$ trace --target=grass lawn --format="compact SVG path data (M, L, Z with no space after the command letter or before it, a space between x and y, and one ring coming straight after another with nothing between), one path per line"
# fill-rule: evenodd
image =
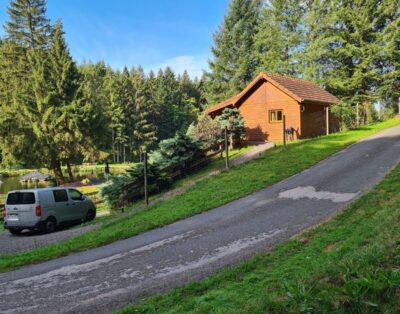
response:
M118 313L232 313L311 313L399 313L400 309L400 164L373 190L356 201L335 218L278 246L269 253L260 254L248 261L205 279L171 291L167 294L149 298L140 304L126 308Z
M357 130L353 130L312 139L290 143L287 148L277 147L268 151L261 157L215 176L204 179L182 194L150 207L146 210L137 213L133 213L115 221L105 223L98 229L57 244L54 244L28 252L12 255L0 255L0 271L6 271L21 266L55 258L74 252L81 251L106 244L120 239L127 238L148 230L162 226L224 204L270 185L305 169L334 153L359 140L380 130L400 124L400 118L398 117L387 121L365 126Z

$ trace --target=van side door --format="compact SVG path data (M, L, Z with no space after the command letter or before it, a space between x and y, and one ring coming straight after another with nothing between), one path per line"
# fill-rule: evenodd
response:
M71 200L71 213L74 220L80 220L85 218L86 216L87 210L88 208L87 203L84 198L82 193L75 189L68 189L68 193Z
M57 190L53 190L54 199L55 203L55 208L56 218L57 222L64 222L72 220L71 207L69 203L69 199L68 197L67 190L63 189L55 189Z

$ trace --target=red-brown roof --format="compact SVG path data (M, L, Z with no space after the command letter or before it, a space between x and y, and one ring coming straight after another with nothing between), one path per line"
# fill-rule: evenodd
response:
M314 83L308 81L287 77L275 74L269 74L261 72L242 92L219 103L206 109L205 112L208 114L230 106L235 106L250 90L253 87L261 80L267 81L293 98L300 103L307 102L314 102L326 104L331 104L338 103L339 99Z

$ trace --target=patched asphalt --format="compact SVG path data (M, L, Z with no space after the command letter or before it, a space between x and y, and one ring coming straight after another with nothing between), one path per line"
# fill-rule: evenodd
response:
M373 187L400 161L400 125L379 133L351 146L310 168L281 182L223 206L161 228L105 246L40 264L28 266L15 271L0 274L0 312L21 313L52 313L58 312L105 313L123 306L143 296L162 291L203 278L227 266L235 264L259 252L265 252L275 245L312 226L334 215L355 199Z

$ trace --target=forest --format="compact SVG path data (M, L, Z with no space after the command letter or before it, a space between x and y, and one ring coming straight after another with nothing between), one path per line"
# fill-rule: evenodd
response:
M10 0L8 7L8 20L4 23L5 35L0 41L0 168L47 167L54 172L55 177L63 179L62 165L66 165L71 178L71 165L87 162L98 163L107 161L117 163L139 161L143 151L155 150L160 141L174 137L178 131L185 133L189 126L195 123L205 108L237 93L261 71L297 77L316 82L342 100L334 109L345 127L355 127L356 106L360 108L362 123L398 112L400 92L400 13L398 0L358 0L352 1L324 0L232 0L221 24L214 34L209 67L200 78L191 78L187 72L176 74L170 67L145 73L140 65L128 65L121 70L112 68L104 62L77 64L71 55L65 38L61 19L52 23L46 14L46 0ZM379 104L379 113L374 107Z

